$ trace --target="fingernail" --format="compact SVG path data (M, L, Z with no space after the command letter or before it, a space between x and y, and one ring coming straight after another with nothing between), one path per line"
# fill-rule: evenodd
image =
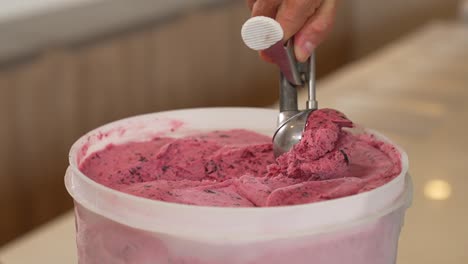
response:
M296 48L296 57L298 61L303 62L307 60L312 53L315 48L315 46L309 40L302 45Z

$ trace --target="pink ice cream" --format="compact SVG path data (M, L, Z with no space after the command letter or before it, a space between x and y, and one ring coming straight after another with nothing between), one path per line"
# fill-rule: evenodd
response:
M155 200L196 205L236 207L255 207L289 205L309 203L352 195L379 187L396 177L401 171L400 154L393 146L380 141L369 135L355 135L343 128L353 127L353 123L340 112L329 109L322 109L311 113L302 141L289 152L275 159L270 137L242 129L201 133L182 138L159 137L147 142L133 142L121 145L111 145L89 156L80 166L82 172L95 181L111 188L127 193Z

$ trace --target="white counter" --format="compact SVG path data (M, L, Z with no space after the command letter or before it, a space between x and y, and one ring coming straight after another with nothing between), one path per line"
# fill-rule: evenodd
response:
M0 62L35 53L41 50L67 43L79 41L88 38L118 31L138 24L165 18L190 9L213 3L219 4L228 1L204 0L94 0L24 0L18 1L0 0Z
M72 7L76 7L96 0L43 0L39 1L31 0L16 1L4 0L0 0L0 23L4 23L4 22L38 15L42 15L59 10L61 10Z

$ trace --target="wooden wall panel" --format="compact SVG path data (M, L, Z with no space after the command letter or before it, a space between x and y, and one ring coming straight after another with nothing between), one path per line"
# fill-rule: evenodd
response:
M14 91L11 80L11 70L5 70L0 73L0 196L0 235L0 243L14 234L21 231L21 227L16 220L24 217L22 204L28 200L21 200L20 194L23 189L20 182L15 179L16 174L12 172L16 164L13 163L13 142L12 138L14 131L13 127L14 123L10 117L12 114L14 104L11 99Z
M277 67L262 61L258 59L256 52L252 51L244 45L239 30L245 22L250 16L247 8L243 5L232 6L228 13L230 23L229 27L232 31L229 36L230 49L229 56L230 75L229 76L230 90L233 91L234 100L244 105L268 105L272 103L271 99L277 100L278 96L278 89L279 77ZM249 96L245 97L246 92Z

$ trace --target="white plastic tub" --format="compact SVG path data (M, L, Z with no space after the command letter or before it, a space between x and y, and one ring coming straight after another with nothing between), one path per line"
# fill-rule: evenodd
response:
M111 143L148 140L155 135L180 136L199 131L245 128L272 136L278 112L272 110L249 108L205 108L164 112L129 118L106 125L88 133L74 144L70 153L70 164L65 177L65 184L75 203L75 207L79 263L114 264L124 263L141 264L283 264L341 264L345 263L362 264L386 264L395 263L398 240L405 213L412 200L412 186L408 172L408 160L406 154L401 150L403 169L399 176L387 184L371 191L339 199L302 205L264 208L226 208L193 206L155 201L119 192L101 185L88 178L78 170L78 166L87 156ZM383 140L389 141L375 132L371 132Z

